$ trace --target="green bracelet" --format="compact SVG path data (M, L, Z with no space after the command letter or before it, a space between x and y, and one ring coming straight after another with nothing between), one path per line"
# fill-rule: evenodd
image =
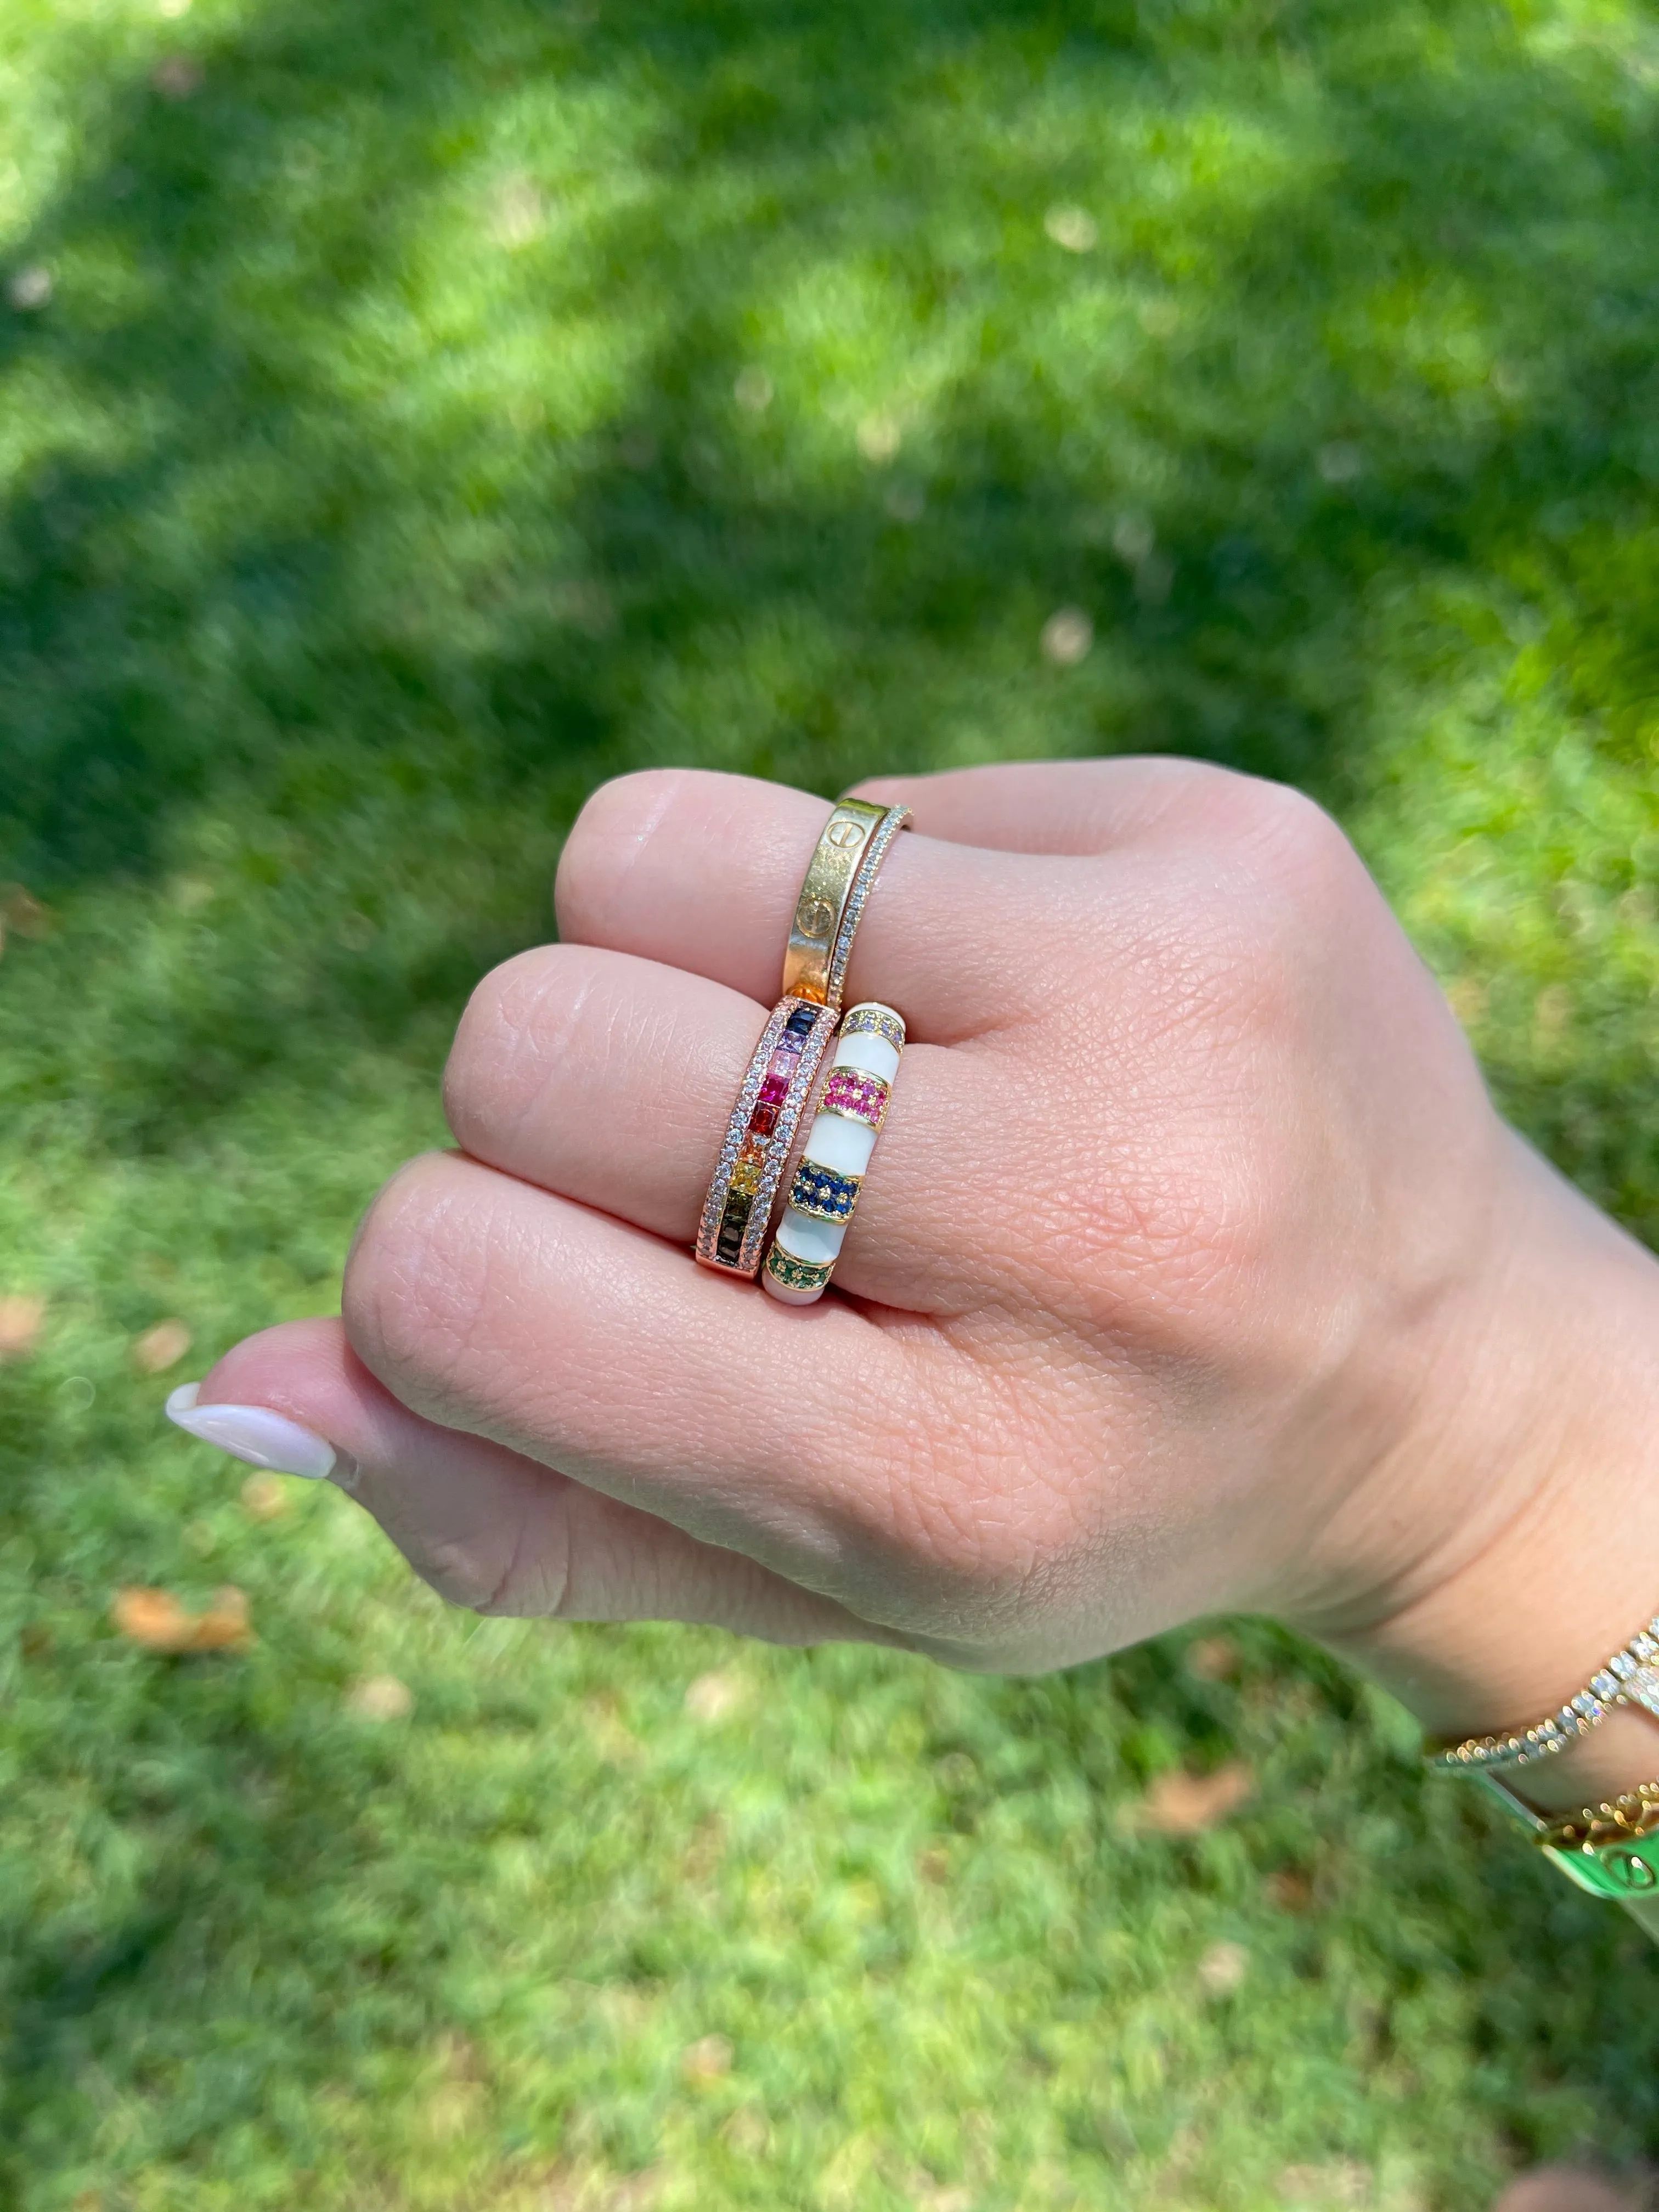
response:
M1580 1888L1600 1898L1629 1905L1659 1894L1659 1832L1612 1836L1604 1840L1565 1844L1545 1839L1553 1837L1558 1825L1540 1817L1489 1772L1480 1779L1526 1827L1540 1852Z

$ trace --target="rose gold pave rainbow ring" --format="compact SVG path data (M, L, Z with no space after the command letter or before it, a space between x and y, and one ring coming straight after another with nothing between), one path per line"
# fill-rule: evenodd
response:
M820 1297L830 1280L882 1126L905 1041L905 1023L893 1009L871 1001L849 1009L842 1024L833 1064L791 1187L787 1207L767 1254L762 1286L781 1303L807 1305Z
M759 1269L775 1195L801 1115L835 1031L836 1015L822 1005L793 995L782 998L767 1021L738 1096L703 1207L694 1255L700 1263L720 1272L752 1279Z

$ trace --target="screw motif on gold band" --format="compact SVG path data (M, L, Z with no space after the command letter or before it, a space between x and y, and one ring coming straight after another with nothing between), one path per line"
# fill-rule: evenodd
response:
M854 934L877 873L890 844L909 818L908 810L845 798L834 807L809 864L794 913L783 968L782 993L839 1009Z

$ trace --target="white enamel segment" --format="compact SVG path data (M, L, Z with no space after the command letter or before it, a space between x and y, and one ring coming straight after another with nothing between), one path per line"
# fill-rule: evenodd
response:
M802 1154L803 1159L841 1175L861 1178L868 1169L878 1133L866 1123L836 1114L820 1113L815 1119ZM787 1206L775 1233L775 1243L787 1255L805 1262L832 1267L840 1255L848 1223L822 1221ZM897 1072L901 1052L879 1034L861 1032L839 1037L830 1065L877 1076L890 1085ZM768 1293L781 1304L805 1305L816 1302L823 1291L795 1291L776 1282L769 1267L762 1269L762 1281Z
M776 1233L775 1240L792 1257L817 1264L832 1264L839 1256L847 1226L846 1223L830 1223L789 1208L786 1212Z
M897 1073L901 1054L884 1037L874 1033L858 1033L838 1040L832 1064L878 1075L890 1084Z
M842 1175L862 1177L868 1165L878 1133L868 1124L834 1114L820 1114L816 1117L802 1157L814 1164Z

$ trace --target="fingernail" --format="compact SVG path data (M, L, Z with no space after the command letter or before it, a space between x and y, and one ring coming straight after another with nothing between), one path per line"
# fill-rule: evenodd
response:
M199 1384L185 1384L172 1391L166 1402L167 1416L181 1428L258 1468L315 1480L326 1479L335 1473L338 1456L325 1439L295 1422L267 1408L235 1405L198 1405Z

